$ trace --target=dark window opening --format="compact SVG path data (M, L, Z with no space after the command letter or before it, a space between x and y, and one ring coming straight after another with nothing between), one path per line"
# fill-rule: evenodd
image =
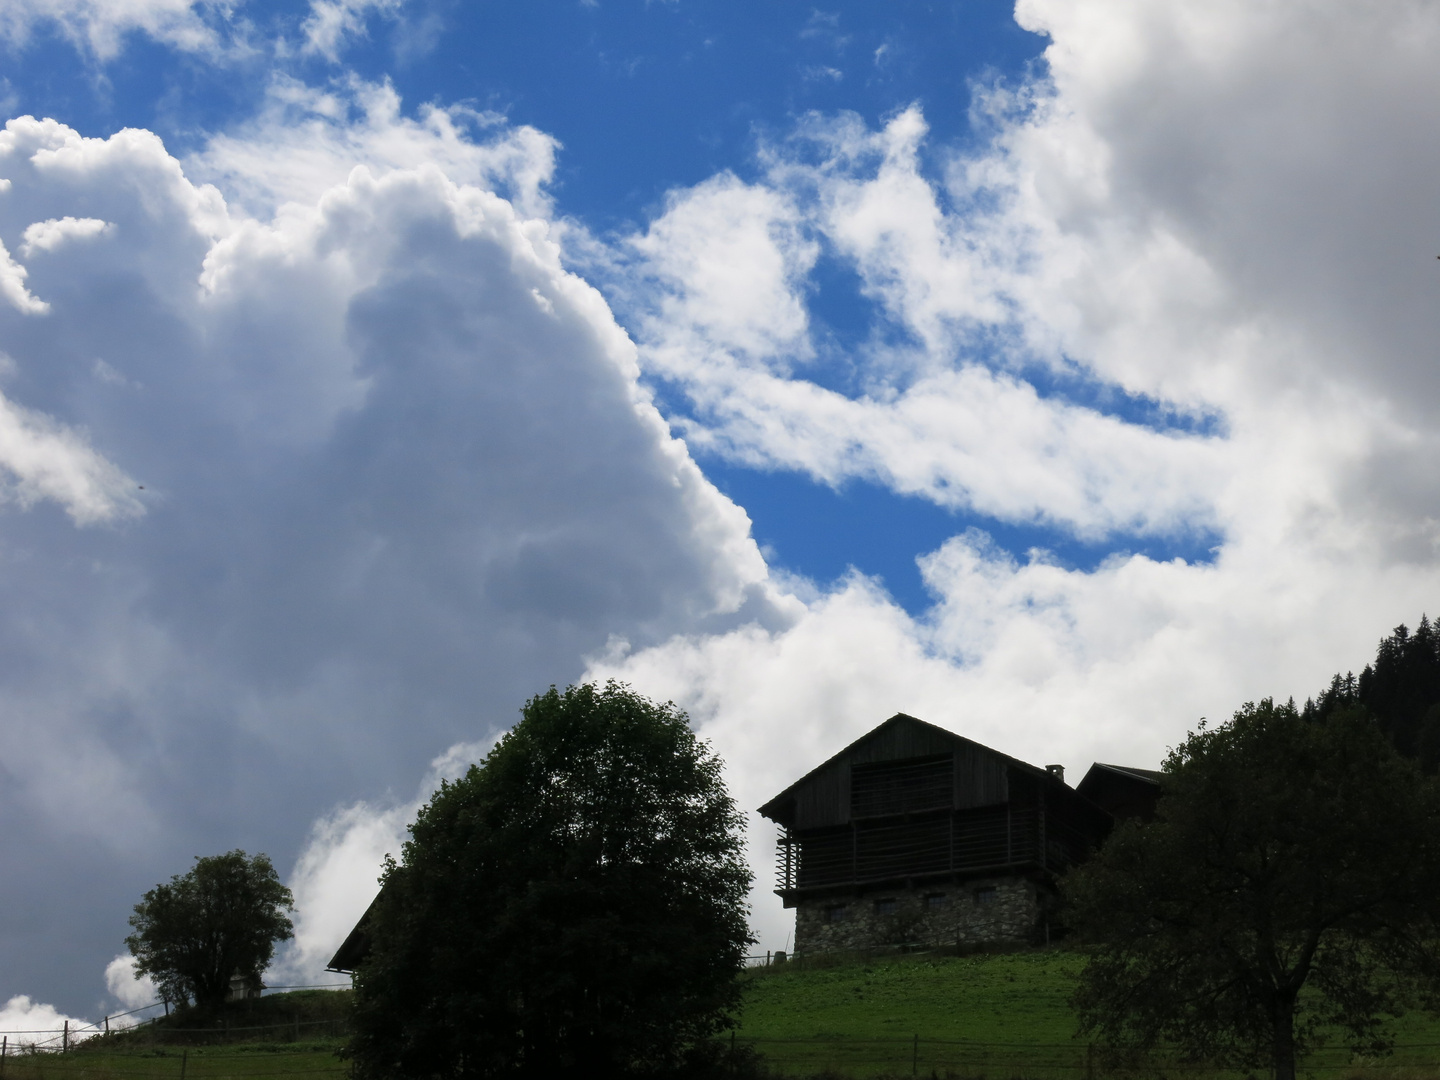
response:
M924 898L924 905L926 909L932 910L941 909L947 906L948 899L946 894L940 893L927 894Z
M886 916L895 914L898 910L898 901L892 898L878 899L874 902L874 907L876 915Z
M847 905L828 905L824 910L824 920L828 923L835 923L845 921L847 914Z
M995 886L979 888L975 892L975 901L977 905L993 904L997 899L997 890Z

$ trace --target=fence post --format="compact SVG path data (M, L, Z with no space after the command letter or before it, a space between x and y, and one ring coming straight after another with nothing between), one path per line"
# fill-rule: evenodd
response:
M1086 1062L1085 1072L1086 1080L1094 1080L1094 1043L1092 1042L1087 1044Z
M188 1050L182 1050L182 1065L181 1069L180 1080L185 1080L188 1056Z
M5 1065L5 1060L8 1049L8 1035L0 1038L0 1080L3 1080Z
M62 1052L68 1052L68 1045L69 1023L67 1018L64 1022L62 1038Z
M919 1038L917 1033L913 1038L912 1061L912 1075L918 1075L918 1044Z
M108 1014L104 1019L104 1030L107 1035L109 1032L108 1019Z

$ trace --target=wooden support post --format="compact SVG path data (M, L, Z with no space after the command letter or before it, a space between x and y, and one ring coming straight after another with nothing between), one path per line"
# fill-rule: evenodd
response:
M912 1075L918 1075L918 1044L919 1038L918 1033L914 1035L912 1054Z
M180 1080L185 1080L188 1058L188 1050L182 1050L182 1062Z
M67 1018L64 1022L62 1037L62 1052L68 1052L69 1034L69 1022Z
M5 1060L8 1050L8 1035L0 1038L0 1080L3 1080L5 1065Z
M108 1014L104 1019L104 1028L105 1034L109 1035Z

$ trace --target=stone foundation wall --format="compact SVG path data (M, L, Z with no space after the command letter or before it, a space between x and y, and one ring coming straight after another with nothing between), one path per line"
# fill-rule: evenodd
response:
M871 891L849 896L800 901L796 909L795 953L858 949L906 944L937 946L960 946L990 944L1022 944L1036 940L1041 913L1041 899L1036 884L1023 878L1005 877L950 883L922 889Z

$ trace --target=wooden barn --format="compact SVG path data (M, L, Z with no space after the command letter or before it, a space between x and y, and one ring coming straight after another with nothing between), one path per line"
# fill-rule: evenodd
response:
M796 953L905 944L956 945L1045 941L1049 935L1055 876L1093 850L1111 829L1112 815L1065 784L1060 766L1035 767L905 714L896 714L762 805L759 812L779 825L776 890L787 908L796 908Z

